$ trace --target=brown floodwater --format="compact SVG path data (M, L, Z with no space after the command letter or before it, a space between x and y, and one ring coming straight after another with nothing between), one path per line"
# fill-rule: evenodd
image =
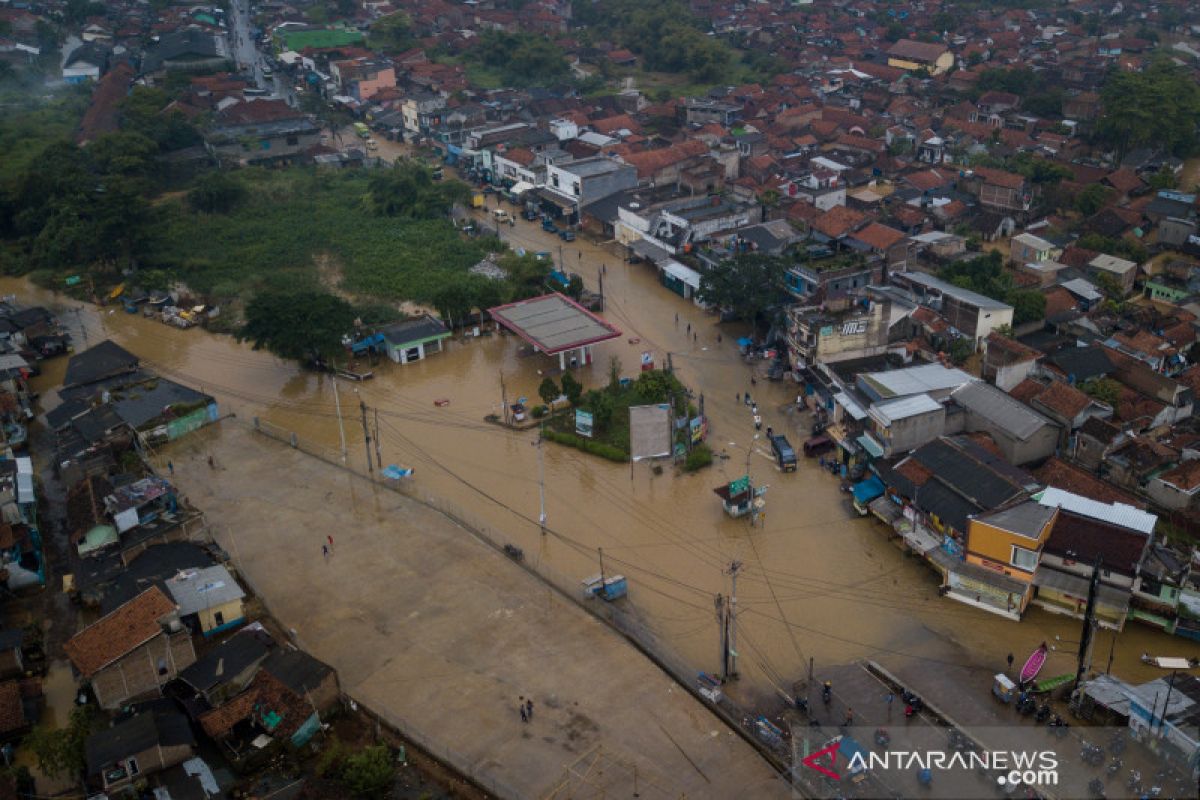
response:
M855 516L836 480L803 457L797 473L781 474L755 434L749 409L734 396L750 390L750 370L735 350L738 331L663 288L646 265L627 264L604 247L580 240L562 246L562 260L594 290L600 265L606 265L607 318L624 332L620 339L597 346L595 362L579 371L586 387L606 383L611 356L619 359L625 375L634 375L644 349L661 365L668 351L682 380L705 399L713 450L728 456L698 475L654 474L650 464L619 465L548 443L543 450L548 537L540 535L536 432L509 432L482 420L500 408L502 378L510 398L535 397L542 371L557 365L542 356L522 357L516 337L494 336L450 342L446 351L414 365L377 364L374 381L338 384L349 463L366 461L359 402L379 411L382 461L416 468L415 485L524 549L526 557L573 581L598 572L601 547L606 569L629 577L629 598L654 632L695 669L717 670L718 634L713 608L715 594L729 592L728 566L738 560L739 660L745 687L761 693L803 677L810 657L820 667L870 657L903 674L947 668L1000 669L1010 651L1020 660L1041 642L1062 639L1044 674L1071 672L1081 623L1034 608L1017 624L939 597L934 573L890 544L879 523ZM332 381L224 336L175 328L122 311L81 305L14 279L4 279L0 292L54 308L73 332L78 349L110 336L163 374L215 395L225 412L262 417L338 453L340 437ZM1132 622L1117 639L1112 670L1128 680L1146 680L1157 675L1139 662L1139 654L1189 655L1194 644ZM711 489L748 471L756 482L770 485L762 527L725 517ZM796 385L759 381L752 391L766 422L799 446L810 420L792 411ZM516 246L560 254L559 241L528 222L501 231ZM66 359L49 363L37 383L50 405ZM1102 631L1095 647L1095 666L1104 669L1113 639Z

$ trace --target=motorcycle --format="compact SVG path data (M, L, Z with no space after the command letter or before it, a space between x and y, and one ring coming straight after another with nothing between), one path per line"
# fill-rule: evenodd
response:
M1130 771L1127 783L1127 788L1131 790L1136 794L1140 794L1141 778L1140 771L1134 769Z
M1095 797L1100 798L1106 798L1103 782L1098 779L1093 779L1088 785L1089 792Z
M1107 774L1110 776L1114 776L1121 770L1123 763L1119 757L1115 756L1114 755L1107 769Z
M1051 710L1047 704L1044 704L1038 708L1035 715L1035 721L1038 723L1045 723L1050 716Z
M831 692L831 687L827 684L822 687L822 700L826 705L830 704L832 695Z

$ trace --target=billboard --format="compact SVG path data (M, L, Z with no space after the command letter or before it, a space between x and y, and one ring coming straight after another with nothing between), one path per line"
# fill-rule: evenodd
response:
M590 438L593 436L593 416L591 412L576 409L575 415L575 430L577 435L584 436Z
M664 457L671 455L671 410L669 404L664 403L652 405L634 406L629 407L630 419L630 434L631 460L636 461L646 458Z

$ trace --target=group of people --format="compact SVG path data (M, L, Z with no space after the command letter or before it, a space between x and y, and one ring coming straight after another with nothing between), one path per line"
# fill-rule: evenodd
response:
M527 723L532 720L534 705L532 699L520 695L518 703L519 711L522 722Z

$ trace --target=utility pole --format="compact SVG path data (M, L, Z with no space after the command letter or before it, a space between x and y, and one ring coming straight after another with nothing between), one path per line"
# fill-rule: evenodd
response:
M336 377L331 377L335 399L335 406L337 414L342 462L344 466L347 462L347 450L345 434Z
M602 547L598 547L599 562L600 568L601 590L604 593L605 577L603 562L603 554Z
M368 468L368 472L373 474L374 470L371 455L371 437L367 422L367 408L364 401L360 397L360 406L366 453L366 459Z
M1095 607L1099 584L1101 559L1098 555L1089 584L1089 590L1079 647L1077 670L1075 678L1075 684L1078 689L1085 670L1085 664L1092 637Z
M719 643L719 660L721 677L723 681L727 676L727 663L728 657L727 650L726 629L724 609L724 596L718 593L715 597L714 601L716 617L718 625Z
M1173 685L1178 672L1173 670L1168 683L1168 687L1163 708L1162 713L1159 717L1159 731L1161 732L1165 726L1166 720L1166 715L1168 711L1170 698L1173 690ZM1151 723L1151 731L1153 731L1153 717Z
M738 655L737 651L736 606L736 587L738 574L743 565L741 561L735 560L731 564L727 572L732 578L732 587L728 605L729 629L729 641L728 648L730 656L730 678L738 678L737 665Z
M379 417L377 406L374 410L374 441L376 460L376 465L379 470L383 470L380 446Z
M546 536L546 526L547 516L545 506L544 470L543 449L542 445L544 432L544 423L539 431L539 437L536 445L538 453L539 479L539 522L542 536ZM602 554L601 557L601 572L603 572L602 563Z
M506 425L509 423L509 411L506 392L506 387L502 370L499 374L502 393L502 410L503 420Z
M602 270L598 275L600 302L600 310L602 313L605 309L604 288L604 275Z

